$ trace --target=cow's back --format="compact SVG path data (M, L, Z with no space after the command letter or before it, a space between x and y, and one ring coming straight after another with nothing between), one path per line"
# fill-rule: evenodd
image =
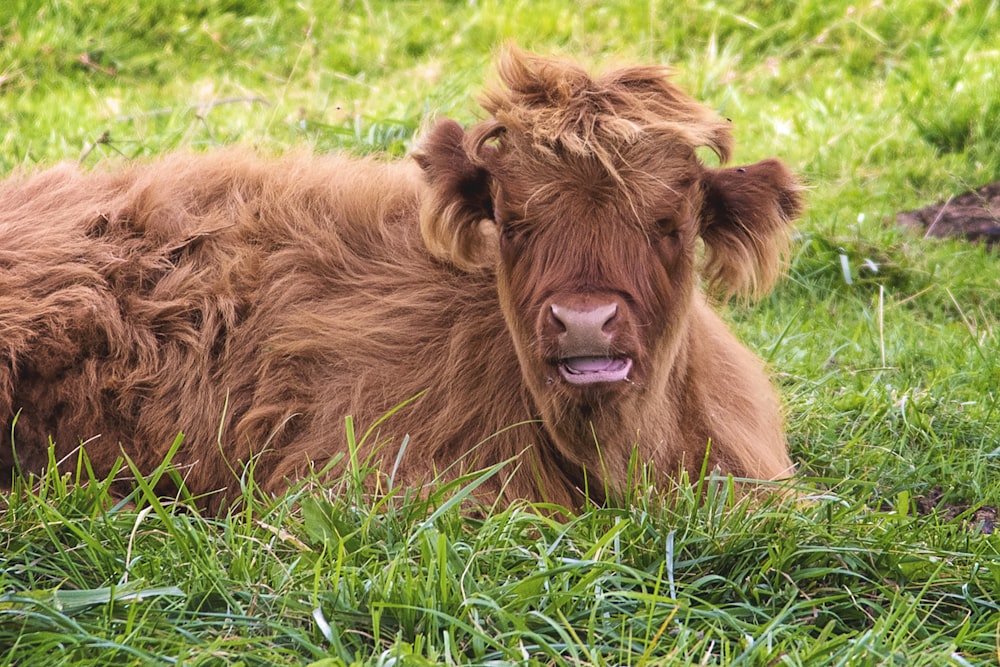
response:
M422 249L416 223L418 177L409 164L299 155L269 161L235 149L202 156L180 155L115 173L85 173L67 166L3 184L0 199L0 421L9 433L17 413L14 440L23 469L36 473L45 462L45 442L51 434L62 457L86 439L88 454L99 471L106 471L123 450L147 471L157 464L179 431L188 439L175 462L198 465L187 474L195 490L203 491L223 485L251 452L275 444L269 440L302 413L297 401L314 390L302 384L324 372L327 381L337 381L337 367L351 367L351 340L326 348L321 359L309 358L310 316L350 322L354 336L400 298L391 294L408 281L417 293L431 263ZM9 444L0 449L0 467L13 465ZM323 322L316 322L311 337L322 334ZM314 362L326 365L324 369L300 368ZM350 394L349 379L343 376L344 393Z

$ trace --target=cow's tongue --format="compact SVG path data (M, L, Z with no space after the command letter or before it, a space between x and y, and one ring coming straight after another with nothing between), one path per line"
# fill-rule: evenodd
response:
M624 360L604 357L580 357L563 360L570 372L581 373L590 373L606 371L615 366L620 366Z
M559 367L561 373L566 381L572 384L588 384L602 382L614 382L626 380L632 366L632 360L628 358L596 357L575 357L561 360Z

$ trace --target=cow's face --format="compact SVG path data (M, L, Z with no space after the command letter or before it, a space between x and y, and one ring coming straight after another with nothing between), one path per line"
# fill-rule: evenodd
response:
M507 89L490 93L484 105L493 117L466 132L456 123L444 119L429 132L416 156L429 187L420 222L430 250L463 268L491 267L496 271L501 302L525 375L542 411L561 411L572 405L606 409L618 398L663 385L671 356L678 352L700 267L707 281L730 291L762 289L775 279L787 238L787 221L799 212L798 185L777 160L734 169L709 169L697 158L696 147L707 146L725 161L730 143L728 127L663 79L662 71L643 68L616 72L596 81L564 64L513 53L500 66ZM704 258L698 258L699 239L704 242Z
M612 172L596 158L552 154L502 141L497 144L492 175L492 219L496 234L498 287L505 316L513 333L526 379L535 390L577 401L606 403L614 396L625 396L649 384L651 371L660 364L688 307L695 280L695 249L700 201L700 169L691 151L651 156L641 149L620 157L622 164Z

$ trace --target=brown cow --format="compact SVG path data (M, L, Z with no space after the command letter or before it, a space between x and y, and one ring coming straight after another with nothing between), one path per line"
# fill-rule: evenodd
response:
M6 486L17 468L26 473L43 469L50 436L61 458L83 443L96 471L107 474L123 451L146 472L159 465L179 431L187 436L175 459L191 491L220 508L246 463L253 461L257 481L269 492L348 451L343 418L351 414L362 429L413 398L379 426L359 455L388 475L409 435L394 481L412 486L511 460L484 488L483 498L544 500L578 506L583 487L598 499L624 489L633 455L659 472L662 487L682 469L696 476L704 463L737 476L772 480L791 474L779 403L759 360L738 342L698 291L699 276L728 294L770 289L788 243L788 223L800 213L800 186L781 163L773 159L740 168L708 168L696 155L700 146L730 158L730 127L673 85L661 67L630 67L592 77L574 64L507 49L499 60L499 83L483 95L487 119L466 130L446 119L429 130L413 160L396 162L299 154L269 161L232 148L205 155L177 155L110 173L86 173L67 165L0 185L0 426L8 435L0 446L0 474Z

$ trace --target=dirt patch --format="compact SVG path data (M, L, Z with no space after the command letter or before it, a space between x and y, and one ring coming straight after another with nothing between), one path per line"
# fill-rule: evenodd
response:
M942 503L943 489L939 485L929 491L927 495L914 498L917 513L921 515L936 515L946 521L954 520L961 516L964 524L972 530L988 534L993 533L998 517L998 509L993 506L979 506L968 504Z
M965 238L969 240L985 242L991 245L1000 243L1000 182L996 182L920 209L898 213L896 217L898 224L913 229L924 236Z

